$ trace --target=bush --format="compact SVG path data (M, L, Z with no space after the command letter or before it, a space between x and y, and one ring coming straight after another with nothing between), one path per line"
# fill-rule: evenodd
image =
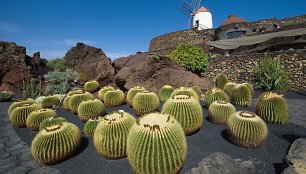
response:
M67 71L62 72L59 70L55 70L50 72L44 76L48 84L47 85L46 92L44 93L49 94L64 94L70 90L75 86L74 82L75 78L76 80L79 76L80 75L76 72L70 69L65 70Z
M58 70L63 71L68 68L66 67L64 58L55 58L57 59L49 60L47 65L52 68L54 69L52 70Z
M178 48L168 55L171 59L175 61L183 67L190 71L191 71L197 74L205 73L208 69L208 57L205 53L203 49L197 46L184 44L180 44Z
M274 58L265 58L260 62L259 67L253 69L253 78L254 82L260 85L263 89L271 91L278 91L282 92L287 91L290 87L290 81L289 76L287 71L281 67L280 59L277 57Z
M0 46L0 53L1 55L4 51L4 47L2 46Z

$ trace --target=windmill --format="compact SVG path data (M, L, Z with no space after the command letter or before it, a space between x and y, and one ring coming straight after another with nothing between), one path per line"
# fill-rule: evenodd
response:
M201 0L181 0L181 6L180 11L181 13L189 18L188 27L189 28L193 28L193 24L192 20L194 12L198 9L199 9L201 2Z

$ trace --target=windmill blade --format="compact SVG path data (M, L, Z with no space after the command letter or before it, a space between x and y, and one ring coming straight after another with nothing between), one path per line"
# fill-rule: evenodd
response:
M192 0L192 2L193 12L194 12L198 9L200 8L201 0Z
M183 8L181 8L180 11L182 14L188 17L192 16L191 15L191 13L190 12Z
M193 23L192 18L190 18L188 26L188 28L193 28Z
M193 9L192 3L191 5L187 0L181 0L182 3L181 8L182 8L189 12L190 14L194 12Z

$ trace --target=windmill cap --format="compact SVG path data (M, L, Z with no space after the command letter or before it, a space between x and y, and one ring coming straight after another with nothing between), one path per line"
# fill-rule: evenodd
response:
M209 10L202 6L203 7L201 7L192 15L195 15L201 12L211 12Z

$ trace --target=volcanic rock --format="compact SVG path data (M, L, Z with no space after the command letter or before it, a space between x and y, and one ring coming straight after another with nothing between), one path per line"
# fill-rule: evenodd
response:
M40 52L37 52L33 54L33 57L27 56L25 61L27 66L30 66L30 70L32 75L34 78L38 78L38 77L48 73L50 70L51 72L51 68L47 66L48 61L46 59L42 59L40 56Z
M306 138L300 138L294 141L294 142L291 146L288 152L283 161L284 166L287 167L284 171L283 173L286 174L292 174L296 173L301 174L303 173L304 174L306 173Z

